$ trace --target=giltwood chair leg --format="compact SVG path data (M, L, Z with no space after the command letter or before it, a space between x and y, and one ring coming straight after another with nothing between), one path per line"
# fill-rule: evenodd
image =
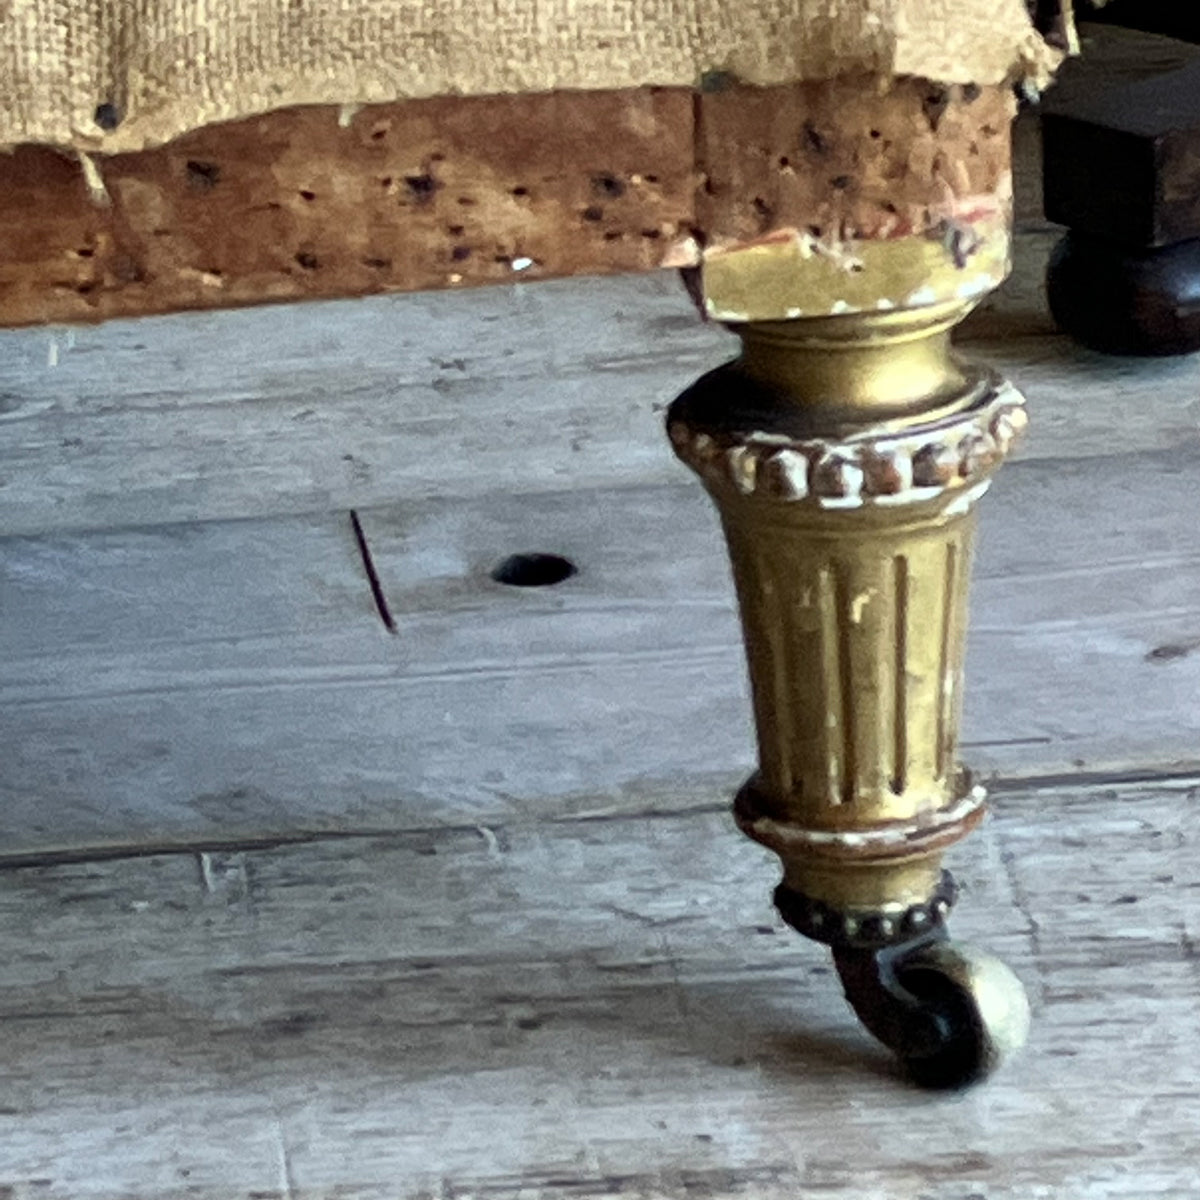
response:
M962 364L949 348L950 331L972 303L953 300L909 309L735 325L743 345L741 358L701 379L671 406L667 429L678 455L699 474L721 513L741 608L757 724L760 765L734 803L742 831L779 854L785 873L774 899L783 918L802 934L830 945L849 1000L868 1029L898 1053L917 1080L930 1085L955 1085L984 1075L1025 1038L1029 1011L1021 985L1004 965L949 942L944 927L956 890L942 863L943 852L972 829L984 813L984 792L956 762L975 503L1026 421L1022 397L989 371Z

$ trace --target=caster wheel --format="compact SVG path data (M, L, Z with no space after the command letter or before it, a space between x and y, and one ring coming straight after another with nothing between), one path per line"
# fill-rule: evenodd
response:
M987 1077L1023 1046L1029 1032L1030 1010L1022 983L1004 963L972 947L941 941L921 950L896 966L897 983L935 1018L943 1036L923 1053L903 1059L910 1076L921 1086L932 1088L959 1088Z
M835 960L848 1000L866 1028L897 1054L913 1081L927 1088L960 1088L987 1077L1024 1044L1029 1028L1029 1005L1022 985L1010 969L998 960L971 947L959 946L938 934L924 940L873 951L836 949Z

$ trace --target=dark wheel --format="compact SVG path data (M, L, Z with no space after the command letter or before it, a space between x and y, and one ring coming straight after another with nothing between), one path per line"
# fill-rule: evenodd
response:
M921 1054L904 1057L903 1062L914 1081L928 1088L959 1088L987 1077L1024 1044L1029 1030L1029 1006L1024 988L1013 972L1002 962L971 947L943 942L926 947L896 966L897 981L932 1018L941 1035Z
M1000 961L973 948L952 943L941 932L919 942L878 950L835 950L835 959L848 1000L867 1029L897 1055L914 1081L928 1088L962 1088L989 1075L1024 1044L1029 1028L1029 1007L1023 986L1011 970Z

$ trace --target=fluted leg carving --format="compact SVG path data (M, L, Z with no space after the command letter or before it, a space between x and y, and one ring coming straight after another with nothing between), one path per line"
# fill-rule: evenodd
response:
M785 870L776 898L783 916L801 932L833 945L850 997L869 1028L894 1045L926 1082L955 1082L990 1067L1026 1012L1004 967L978 972L949 967L943 926L955 892L941 865L943 850L970 830L983 813L984 795L956 759L975 506L1025 421L1022 397L1004 380L960 364L949 348L949 331L966 306L952 303L915 310L742 326L743 357L706 377L674 403L667 426L676 451L701 477L721 512L741 608L758 736L759 769L737 797L735 812L743 831L778 852ZM969 990L984 978L1007 997L1003 1033L981 1024ZM924 999L910 985L919 977L928 994Z

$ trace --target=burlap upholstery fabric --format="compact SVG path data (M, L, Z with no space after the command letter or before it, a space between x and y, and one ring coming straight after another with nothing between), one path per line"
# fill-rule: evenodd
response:
M858 72L922 76L936 81L983 84L1048 72L1055 56L1032 29L1023 0L0 0L0 144L35 142L109 151L143 148L203 124L298 104L352 104L445 94L482 94L660 85L694 86L714 72L759 85Z

